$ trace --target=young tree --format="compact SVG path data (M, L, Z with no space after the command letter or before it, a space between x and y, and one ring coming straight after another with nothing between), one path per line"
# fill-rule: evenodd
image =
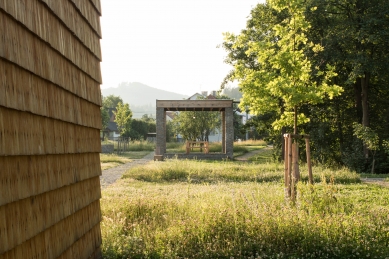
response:
M342 88L331 83L331 79L336 75L328 64L314 65L308 58L308 54L322 51L322 46L308 41L306 33L310 25L306 20L304 13L306 9L305 2L301 0L291 1L269 0L267 5L274 10L265 9L267 14L276 11L280 17L286 12L286 18L272 26L268 27L268 31L262 31L263 35L258 36L256 41L246 35L245 30L237 37L230 34L226 35L228 41L233 41L232 49L241 49L244 45L245 55L255 58L251 61L256 66L247 66L247 62L235 62L234 71L232 78L238 80L243 96L240 107L249 106L251 111L255 114L264 114L275 111L280 113L280 118L273 123L274 128L279 129L283 126L289 126L293 125L295 134L297 134L297 125L310 120L302 113L298 114L299 107L303 104L314 104L322 102L327 97L331 98L338 95L342 92Z
M126 136L129 134L131 125L132 111L131 111L128 103L124 104L121 102L119 102L116 108L115 115L115 121L117 124L117 126L121 136Z

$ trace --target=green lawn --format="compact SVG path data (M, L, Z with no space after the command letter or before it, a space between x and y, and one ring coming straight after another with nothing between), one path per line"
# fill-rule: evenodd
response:
M272 155L273 153L273 149L264 147L259 153L249 158L249 161L254 161L260 163L272 163L274 159L273 159Z
M125 163L131 162L131 159L127 158L128 157L121 156L114 154L100 154L100 162L102 170L106 170L107 169L118 166Z
M372 179L377 178L383 178L387 180L389 180L389 174L368 174L364 173L360 175L362 179L363 178L368 178Z
M303 181L299 184L296 205L292 204L284 199L283 165L275 163L242 163L230 161L216 162L180 160L172 160L161 162L152 162L128 171L121 180L103 191L101 202L103 216L102 227L103 244L102 249L105 258L298 258L385 258L389 253L389 189L373 185L360 184L360 176L345 169L333 170L315 167L314 172L316 185L312 186L306 184L306 168L301 167Z
M133 158L134 159L140 159L149 154L151 152L149 151L129 151L127 152L123 152L119 154L100 154L100 158L101 166L102 170L103 170L115 167L125 163L131 162Z

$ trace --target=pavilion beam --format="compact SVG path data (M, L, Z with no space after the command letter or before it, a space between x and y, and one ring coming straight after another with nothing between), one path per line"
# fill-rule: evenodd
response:
M179 110L184 110L188 108L202 110L202 109L206 110L208 109L212 110L219 109L223 109L227 108L232 107L232 100L158 100L156 101L157 107L158 108L163 108L168 109L175 108Z

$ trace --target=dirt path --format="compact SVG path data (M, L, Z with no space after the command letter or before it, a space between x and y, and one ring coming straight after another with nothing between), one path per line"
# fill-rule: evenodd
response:
M249 152L244 154L244 155L236 157L235 159L234 157L234 160L239 161L249 161L249 157L250 158L266 150L272 149L272 146L267 146L267 147L260 149L252 151Z
M147 155L141 159L134 159L130 162L116 167L107 169L102 171L102 176L101 174L100 179L101 189L105 189L106 188L117 180L129 169L136 166L145 164L153 160L154 156L154 152L151 152L151 153Z

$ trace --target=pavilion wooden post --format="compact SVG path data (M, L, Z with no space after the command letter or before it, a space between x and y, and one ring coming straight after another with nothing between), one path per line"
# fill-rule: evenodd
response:
M300 179L300 174L298 160L299 162L299 148L296 140L293 144L291 139L298 139L305 138L306 147L308 174L309 183L313 185L313 177L312 172L310 151L309 140L309 135L288 134L284 134L285 147L285 151L284 158L285 156L284 167L285 191L285 197L289 198L294 202L296 198L296 187L297 183Z

